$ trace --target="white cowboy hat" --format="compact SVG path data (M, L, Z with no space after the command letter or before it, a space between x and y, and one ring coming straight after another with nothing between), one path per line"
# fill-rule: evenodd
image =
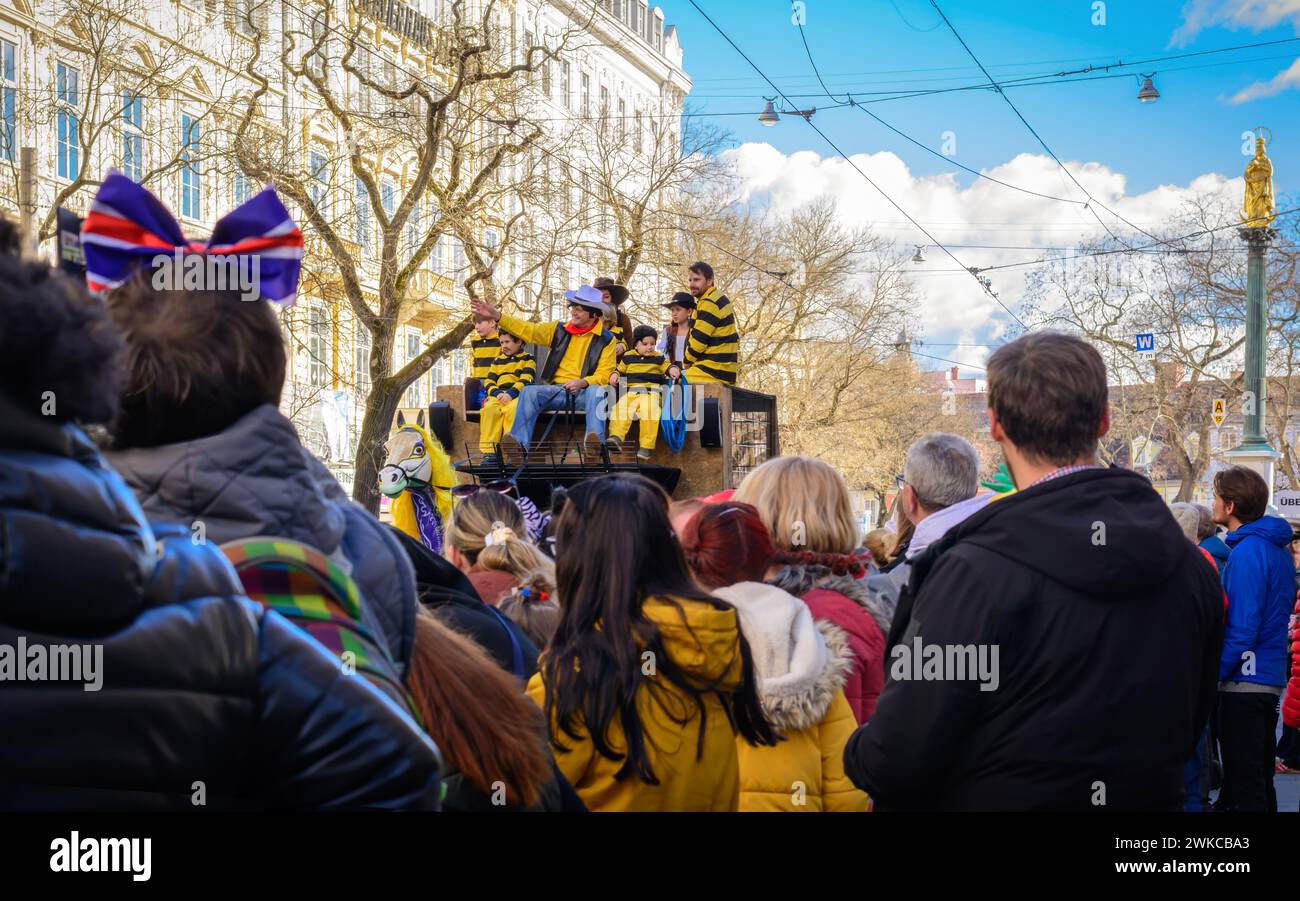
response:
M610 304L606 303L600 290L589 285L584 284L575 290L566 291L563 296L570 302L599 312L603 314L612 314L613 310Z

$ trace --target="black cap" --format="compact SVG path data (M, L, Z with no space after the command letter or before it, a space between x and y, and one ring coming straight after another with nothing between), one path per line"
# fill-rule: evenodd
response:
M665 307L678 306L689 309L696 309L696 300L693 295L686 292L678 292L673 295L671 302L661 305Z

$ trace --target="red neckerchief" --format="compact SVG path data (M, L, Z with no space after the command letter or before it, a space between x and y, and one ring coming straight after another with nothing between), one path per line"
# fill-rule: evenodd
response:
M570 322L566 322L564 326L565 330L572 336L578 336L586 334L592 331L599 324L599 320L586 328L580 328L576 327Z

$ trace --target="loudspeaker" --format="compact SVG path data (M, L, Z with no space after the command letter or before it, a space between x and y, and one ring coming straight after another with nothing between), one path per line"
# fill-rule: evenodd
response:
M449 403L441 401L435 401L428 406L428 432L436 437L448 454L452 454L452 419L454 412Z
M719 398L705 398L703 400L701 416L700 443L702 448L719 448L723 447L721 414Z

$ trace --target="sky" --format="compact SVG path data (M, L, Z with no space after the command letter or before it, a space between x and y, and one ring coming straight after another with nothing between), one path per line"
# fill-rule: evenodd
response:
M820 107L812 119L825 137L794 115L767 129L756 120L764 98L778 94L687 0L661 0L668 24L677 26L693 88L687 104L733 134L726 156L737 169L745 201L784 212L829 194L837 198L845 224L867 225L905 247L932 244L862 176L867 175L968 267L1036 258L1033 248L1067 246L1105 233L1083 204L1086 192L1135 226L1156 231L1193 194L1240 198L1244 132L1260 124L1272 129L1276 192L1300 196L1300 41L1171 60L1159 58L1299 37L1300 0L1035 0L938 0L938 4L979 61L999 80L1147 60L1143 64L1070 76L1082 80L1006 89L1006 96L1084 188L1073 183L1006 102L992 91L960 91L871 102L869 110L935 153L914 145L853 107L834 108L850 94L860 103L889 93L982 84L983 74L928 0L805 0L803 37L834 101L818 83L787 0L695 0L797 108ZM940 249L926 245L914 279L921 301L917 327L932 352L960 363L973 373L1012 320L967 274L936 271L956 268ZM1001 302L1016 311L1024 288L1021 270L994 274ZM1136 99L1141 74L1153 73L1160 100L1145 105ZM955 162L1013 185L1076 203L1038 197L975 177ZM1115 233L1149 241L1118 217L1097 211Z

